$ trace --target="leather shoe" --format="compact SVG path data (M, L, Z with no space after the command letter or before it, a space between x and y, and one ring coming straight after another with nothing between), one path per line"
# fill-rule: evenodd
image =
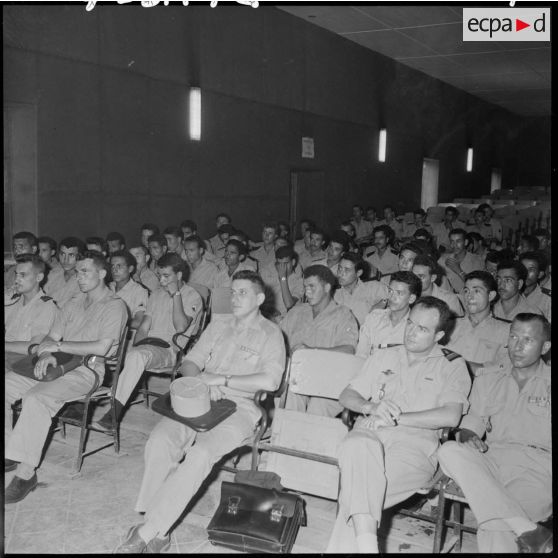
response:
M13 460L5 458L5 472L10 472L16 469L19 463Z
M137 554L145 552L147 546L147 542L143 540L139 534L139 529L142 525L137 525L130 528L125 541L117 546L113 552L114 553L135 553Z
M26 480L15 475L6 489L5 494L5 503L7 504L16 503L22 500L33 490L38 486L38 480L35 472L30 479Z
M149 542L146 547L145 553L162 553L166 551L170 546L171 542L170 535L165 536L167 537L161 538L156 537Z
M551 553L553 549L553 533L548 529L540 525L537 525L536 529L526 532L519 536L516 540L518 547L520 553Z

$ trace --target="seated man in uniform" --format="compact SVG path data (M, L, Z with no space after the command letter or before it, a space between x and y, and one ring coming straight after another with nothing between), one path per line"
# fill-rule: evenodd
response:
M503 321L494 318L490 307L497 296L497 283L489 272L476 270L466 275L465 280L465 286L462 293L465 306L466 315L456 320L456 326L450 337L447 347L461 355L465 359L472 374L480 367L486 364L505 360L507 353L506 349L509 330L509 325Z
M174 363L176 348L172 343L173 334L184 331L187 336L193 333L197 324L197 318L203 306L200 295L183 281L185 263L177 254L167 254L158 260L158 271L161 288L152 293L148 300L144 316L135 337L135 345L147 337L156 338L166 342L169 346L165 347L149 343L143 344L129 348L126 354L124 366L119 377L115 398L116 417L120 417L126 404L139 380L146 369L156 372L158 368L169 366ZM110 410L95 424L99 429L109 431L112 423Z
M337 276L339 287L335 292L334 299L338 304L345 306L351 310L357 320L360 327L363 324L366 317L378 303L388 298L388 286L382 282L375 280L365 282L361 281L365 268L365 264L361 257L352 253L345 253L341 259L338 268Z
M297 264L297 254L291 246L284 246L277 249L275 253L275 267L268 266L262 270L261 275L263 282L273 295L273 305L278 318L282 319L287 313L298 301L302 300L304 293L302 270Z
M38 255L45 263L47 267L46 272L46 282L43 283L42 288L46 294L50 294L50 287L54 284L59 283L60 279L64 272L56 256L58 247L56 241L50 237L46 236L42 236L38 238Z
M189 276L189 282L199 284L204 286L211 290L215 287L217 275L219 270L215 264L204 258L205 250L205 244L201 237L195 235L187 238L184 242L184 248L186 257L186 261L190 271Z
M275 223L265 223L262 228L262 238L263 244L256 250L251 253L252 257L258 261L258 269L262 272L265 267L269 266L273 267L275 260L275 248L274 243L278 235L277 232L277 227Z
M473 219L472 223L468 224L464 227L467 233L474 232L481 235L483 238L490 233L485 223L485 215L483 209L477 208L473 214Z
M330 237L326 252L327 255L325 265L330 268L334 275L337 275L339 263L344 253L347 253L349 249L349 245L350 237L342 231L335 231Z
M37 239L33 233L22 231L13 235L12 240L12 251L14 259L15 257L25 254L35 254L38 250L38 244ZM13 294L13 288L15 277L16 264L12 264L4 273L4 290L9 292L10 295Z
M414 274L408 271L398 271L391 275L391 280L388 290L387 307L373 309L366 317L360 329L356 355L363 358L368 358L375 350L391 346L402 345L404 333L411 306L421 295L421 283L419 278Z
M163 256L167 253L168 248L167 241L165 236L160 234L156 234L149 237L148 242L148 248L151 259L149 265L152 271L157 271L157 261Z
M107 258L108 250L107 243L103 238L95 236L85 238L85 245L87 250L98 251L102 253Z
M234 227L230 224L225 224L220 226L217 232L219 237L224 244L223 248L219 247L215 253L209 252L206 250L204 253L204 258L216 264L221 271L225 266L224 258L226 246L231 238L231 236L235 231ZM205 243L207 247L207 242L205 242Z
M218 272L215 281L215 288L230 287L232 284L232 278L236 272L246 270L253 270L252 265L246 263L247 248L240 240L232 239L227 242L224 253L224 265ZM223 225L224 227L228 225Z
M504 260L499 263L497 269L497 280L499 299L494 305L493 312L495 317L511 323L514 317L520 313L528 313L543 314L537 307L531 306L521 292L527 278L527 271L524 265L520 262L512 260Z
M456 228L463 228L466 226L463 222L458 220L459 212L457 208L452 206L447 206L444 213L444 218L442 222L432 224L432 227L436 243L441 253L450 249L450 244L449 235L450 231Z
M310 231L310 242L309 249L300 254L299 259L299 263L303 270L307 267L312 266L317 264L326 265L327 255L323 248L326 242L324 231L318 227L313 227Z
M433 477L436 469L436 451L439 445L438 429L457 426L468 404L467 399L471 383L464 360L438 344L446 334L451 313L445 302L433 297L425 297L418 300L410 313L405 331L404 345L379 351L366 360L361 371L340 394L340 403L346 408L363 414L338 448L340 475L339 511L327 551L343 553L354 552L378 553L377 531L383 510L407 499Z
M261 315L259 308L265 299L263 283L258 275L251 271L241 271L234 276L232 286L232 315L224 320L212 321L195 346L186 356L181 371L183 375L197 377L209 386L211 398L215 400L225 397L234 401L238 407L232 415L207 432L197 432L181 423L165 417L155 427L148 439L145 450L145 469L135 511L145 512L145 522L130 529L126 540L116 549L115 553L159 553L170 545L169 532L216 463L222 456L239 447L244 440L252 434L261 414L253 401L253 395L259 390L275 391L280 384L285 365L285 345L280 329Z
M310 233L311 229L315 227L315 223L308 219L303 218L300 222L300 229L302 238L295 241L294 246L295 251L300 255L303 251L308 251L310 247Z
M373 233L374 248L366 253L365 260L369 263L371 270L371 276L375 276L378 272L382 275L385 276L398 270L398 262L399 258L397 254L393 251L392 246L394 239L394 231L387 225L380 225L374 228Z
M464 285L464 276L472 271L484 269L484 261L479 257L467 251L465 244L466 232L462 229L454 229L449 233L450 241L450 252L441 256L437 263L446 271L448 283L455 293L460 293Z
M151 293L159 288L159 281L155 272L149 268L149 264L151 257L148 249L144 245L134 247L130 248L130 252L136 261L136 269L132 276L135 281L142 285Z
M485 216L485 221L486 233L481 235L488 240L486 241L490 244L494 242L498 243L502 243L503 233L502 224L498 219L494 218L494 209L488 203L484 203L480 204L478 209L483 209Z
M355 240L357 244L363 241L369 237L372 233L373 227L371 223L364 218L364 212L363 207L357 204L352 206L352 218L351 222L355 229Z
M538 238L534 235L530 235L526 234L527 235L522 235L516 254L519 260L521 258L522 254L539 250L539 242Z
M107 272L107 262L103 255L97 252L87 252L77 265L77 277L80 293L65 305L54 322L47 336L37 345L31 346L33 352L39 356L34 371L37 380L19 375L11 371L5 375L5 405L8 409L17 399L22 399L22 409L18 420L6 444L5 455L5 470L17 470L5 493L5 503L15 503L25 498L29 492L35 489L38 482L35 470L39 465L52 420L67 401L84 396L94 386L94 376L83 364L52 381L44 382L38 381L45 375L48 366L57 364L53 353L60 351L75 355L85 356L89 354L102 355L93 359L92 365L102 380L105 371L104 358L114 355L127 320L127 311L123 301L115 297L105 283Z
M181 228L174 226L170 226L163 229L163 234L167 241L167 253L175 253L185 261L185 257L183 243L183 233Z
M551 328L547 320L541 315L522 313L516 316L511 325L508 343L509 362L478 370L473 383L469 411L462 421L455 442L447 442L439 449L438 456L442 470L460 486L478 523L477 539L479 553L534 553L553 552L552 532L536 523L548 518L552 513L551 371L540 357L551 348Z
M415 259L413 264L412 271L421 281L422 287L421 296L433 296L444 301L455 315L460 317L464 315L462 303L456 294L441 288L436 283L438 279L439 268L435 261L430 257L426 255L418 255Z
M519 257L519 261L524 265L527 271L527 275L522 293L530 305L538 308L548 321L551 322L551 298L550 291L544 288L541 288L538 282L545 274L547 266L547 260L545 254L539 250L532 252L525 252Z
M62 308L67 302L80 293L80 289L77 279L77 265L79 256L85 251L85 247L82 241L75 237L67 237L60 241L59 252L59 260L63 273L54 275L49 281L48 294L53 297L59 308Z
M425 210L421 208L418 208L413 211L413 222L404 224L403 237L406 238L411 238L418 229L424 229L433 236L433 230L430 224L426 222L427 215Z
M144 223L140 229L141 233L141 243L144 247L148 249L148 242L150 237L154 235L159 235L160 233L159 227L157 225L150 223Z
M106 240L107 246L107 252L110 256L113 252L124 250L126 249L126 245L124 236L119 232L114 231L107 234Z
M396 239L401 239L403 236L404 225L397 219L396 213L394 209L391 205L386 205L383 209L384 219L378 224L386 225L390 227L393 231Z
M142 285L133 280L132 276L136 267L136 259L127 251L116 251L110 257L110 268L113 281L109 284L109 288L120 298L125 302L129 312L129 324L131 328L137 328L142 321L146 308L148 297L148 290Z
M218 231L221 226L226 224L230 225L232 221L229 215L225 213L219 213L216 217L216 227L217 233L212 237L208 240L210 251L213 255L219 254L219 253L224 251L226 244L220 237ZM197 234L197 230L196 232L193 234Z
M330 269L322 265L314 265L304 269L303 282L307 302L298 304L291 308L280 325L287 338L289 350L291 354L299 348L316 348L353 354L358 340L358 324L351 311L344 306L339 305L333 300L332 293L336 280ZM318 415L335 417L342 409L338 402L330 399L305 396L289 393L286 402L286 408Z

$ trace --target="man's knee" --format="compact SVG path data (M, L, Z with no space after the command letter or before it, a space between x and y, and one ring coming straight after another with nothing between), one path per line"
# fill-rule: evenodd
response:
M437 453L437 457L441 467L444 469L453 469L454 464L463 464L463 460L467 453L466 449L463 445L454 441L450 441L443 444L439 449Z
M373 433L361 432L357 430L353 430L342 440L338 448L338 456L340 464L347 461L351 461L355 459L360 459L364 456L366 452L383 453L383 447L382 443Z

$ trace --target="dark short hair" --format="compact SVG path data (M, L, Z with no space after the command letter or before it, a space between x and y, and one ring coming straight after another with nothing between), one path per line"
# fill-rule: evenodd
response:
M36 246L34 247L38 247L38 243L37 238L33 233L26 231L22 231L15 233L12 238L14 240L25 240L29 243L31 247Z
M145 255L145 256L149 256L149 250L142 244L134 246L133 246L129 248L129 250L134 249L139 249L143 251Z
M423 254L424 252L423 248L416 242L418 241L411 241L404 243L401 247L399 252L400 256L404 250L408 250L414 252L417 256Z
M383 207L384 212L387 209L389 209L395 213L396 213L395 209L392 205L388 204Z
M475 270L465 275L464 284L470 280L476 279L482 282L485 287L489 292L492 291L497 292L498 290L496 279L488 272L483 270Z
M242 270L233 274L232 281L239 280L246 280L251 282L255 287L258 292L265 294L265 285L261 277L257 272L250 270Z
M158 235L160 232L160 230L158 226L152 223L146 223L141 226L141 227L140 231L147 230L151 230L154 235Z
M119 244L125 245L125 240L124 236L120 233L116 231L113 231L108 233L106 239L107 243L110 241L117 241L121 243Z
M377 233L382 232L385 236L388 242L388 244L392 245L395 237L395 233L393 229L388 225L386 224L375 226L372 232L373 236Z
M226 218L230 223L232 220L230 216L226 213L222 212L218 214L217 213L216 220L222 217Z
M519 261L525 260L529 260L537 262L538 267L539 271L546 271L548 264L548 260L544 252L538 251L530 251L524 253L519 256Z
M534 251L539 249L540 243L538 238L534 235L524 235L521 237L521 241L529 243L528 244L530 249L529 251Z
M427 242L431 242L433 237L432 236L432 235L427 229L423 228L419 228L414 232L413 237L416 239L423 238L427 240Z
M159 244L162 247L168 247L168 245L166 237L160 234L152 234L148 239L148 244L152 242Z
M304 270L303 274L303 278L307 279L311 277L317 277L321 283L330 285L332 290L336 284L337 279L329 267L321 264L317 264L309 266Z
M303 218L300 220L300 224L305 223L310 227L314 227L315 226L315 222L312 220L307 218Z
M441 343L451 330L455 322L455 317L446 302L438 298L431 296L424 296L417 300L414 305L414 310L419 306L429 309L436 309L439 314L439 321L435 332L443 331L445 335L440 341Z
M515 260L504 260L499 262L497 268L497 272L504 269L513 269L515 272L518 279L525 282L528 274L527 270L524 265L520 262Z
M98 270L106 270L108 278L109 266L107 260L102 252L95 250L86 250L79 254L78 260L82 261L86 259L91 259Z
M512 322L516 322L527 323L532 321L536 321L540 323L542 327L543 331L544 341L551 341L551 325L548 321L543 315L532 313L518 313L514 318Z
M291 244L287 246L282 246L278 248L275 252L275 258L278 259L289 258L289 260L293 260L298 261L298 255Z
M448 237L450 237L453 235L459 234L462 235L463 239L465 239L467 235L467 233L464 229L460 228L454 228L450 230Z
M430 268L429 269L431 274L439 275L440 271L437 262L433 258L426 254L418 254L413 263L413 267L418 265Z
M42 236L37 239L37 244L42 244L40 243L49 244L51 250L57 251L57 243L53 238L46 236Z
M25 263L31 263L33 267L37 273L42 273L46 275L47 271L47 266L43 260L39 256L35 254L22 254L15 257L16 264Z
M93 244L98 245L101 247L101 251L106 251L107 247L105 240L101 237L94 236L92 237L87 237L85 240L85 244Z
M445 209L445 213L451 212L457 215L459 215L459 210L454 206L447 206Z
M112 264L112 258L119 257L124 259L128 267L132 266L132 274L135 273L137 266L137 261L133 255L127 250L119 250L114 252L109 256Z
M413 215L417 215L426 216L426 212L424 209L420 208L415 208L417 209L413 210Z
M239 252L240 256L245 256L249 253L248 252L246 245L242 242L236 239L229 239L226 245L227 246L231 246L236 247Z
M176 226L168 226L170 227L166 227L163 231L163 235L169 234L174 236L182 240L184 236L183 232L181 228Z
M83 253L85 250L85 246L83 242L79 238L75 237L66 237L61 240L59 245L60 249L64 246L64 247L69 248L74 248L74 247L78 249L78 253Z
M189 228L194 234L197 230L197 225L193 220L189 220L187 219L183 221L182 221L180 225L181 228Z
M548 230L545 228L538 228L534 230L533 235L537 237L541 236L542 237L549 239L550 238L550 234Z
M490 209L493 213L494 211L494 209L487 203L483 203L478 206L477 210L481 210L483 211L486 209Z
M325 231L321 228L317 226L313 226L310 230L310 234L317 234L321 235L324 240L326 239L326 235Z
M218 235L225 234L233 234L235 230L233 226L229 223L228 223L221 225L217 230Z
M341 222L340 227L352 227L354 231L355 229L355 228L352 222L348 220ZM312 228L316 227L314 226L316 225L312 225Z
M354 209L355 207L360 209L363 213L364 211L364 210L362 206L363 205L357 204L353 204L352 208Z
M485 244L485 240L483 236L479 233L474 231L470 232L468 232L465 238L466 242L469 241L475 240L480 243Z
M196 234L190 236L185 239L184 240L184 244L189 243L195 243L197 244L199 249L204 250L205 250L205 244L204 240L198 235Z
M271 221L267 221L262 224L262 231L267 228L274 229L276 235L277 233L278 235L278 226L276 222Z
M421 295L422 291L422 285L420 280L414 273L407 271L398 271L391 274L390 280L390 284L395 281L403 283L407 285L409 289L410 294L414 294L418 299Z
M183 259L175 253L168 253L160 257L156 264L158 268L171 267L174 273L181 272L183 281L187 281L188 277L185 277L187 266L184 265L185 263Z
M376 207L372 206L367 206L365 211L367 212L370 211L375 211L373 212L377 213Z
M335 230L331 235L329 241L330 245L333 241L334 242L341 245L344 253L349 250L350 237L345 231L339 230Z
M364 275L366 271L366 264L363 258L358 254L350 252L344 252L341 259L344 260L349 261L353 264L355 268L355 272L362 271Z

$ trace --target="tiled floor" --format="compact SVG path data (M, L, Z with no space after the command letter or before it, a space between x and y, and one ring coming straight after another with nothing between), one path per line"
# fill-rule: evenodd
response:
M160 416L138 403L128 410L121 427L121 450L118 456L111 447L85 458L81 472L77 477L71 474L77 440L77 429L69 426L66 440L61 439L60 433L55 433L47 449L45 458L38 472L40 485L20 503L6 506L4 512L4 552L9 553L59 553L70 554L111 552L126 534L130 526L141 522L141 516L133 510L143 470L143 449L149 433ZM202 487L195 503L172 533L170 553L233 553L227 549L211 545L207 539L206 527L217 506L221 480L232 480L232 474L222 471L213 475L213 479ZM300 529L293 551L297 553L319 553L325 550L335 517L336 502L304 495L307 505L308 525ZM385 552L431 553L433 524L394 514L383 542ZM107 436L91 431L87 449L106 443ZM463 552L476 552L476 541L472 535L465 534L463 538ZM155 379L154 389L165 390L164 380ZM6 485L12 480L13 472L5 476ZM249 464L242 459L240 467L248 468Z

